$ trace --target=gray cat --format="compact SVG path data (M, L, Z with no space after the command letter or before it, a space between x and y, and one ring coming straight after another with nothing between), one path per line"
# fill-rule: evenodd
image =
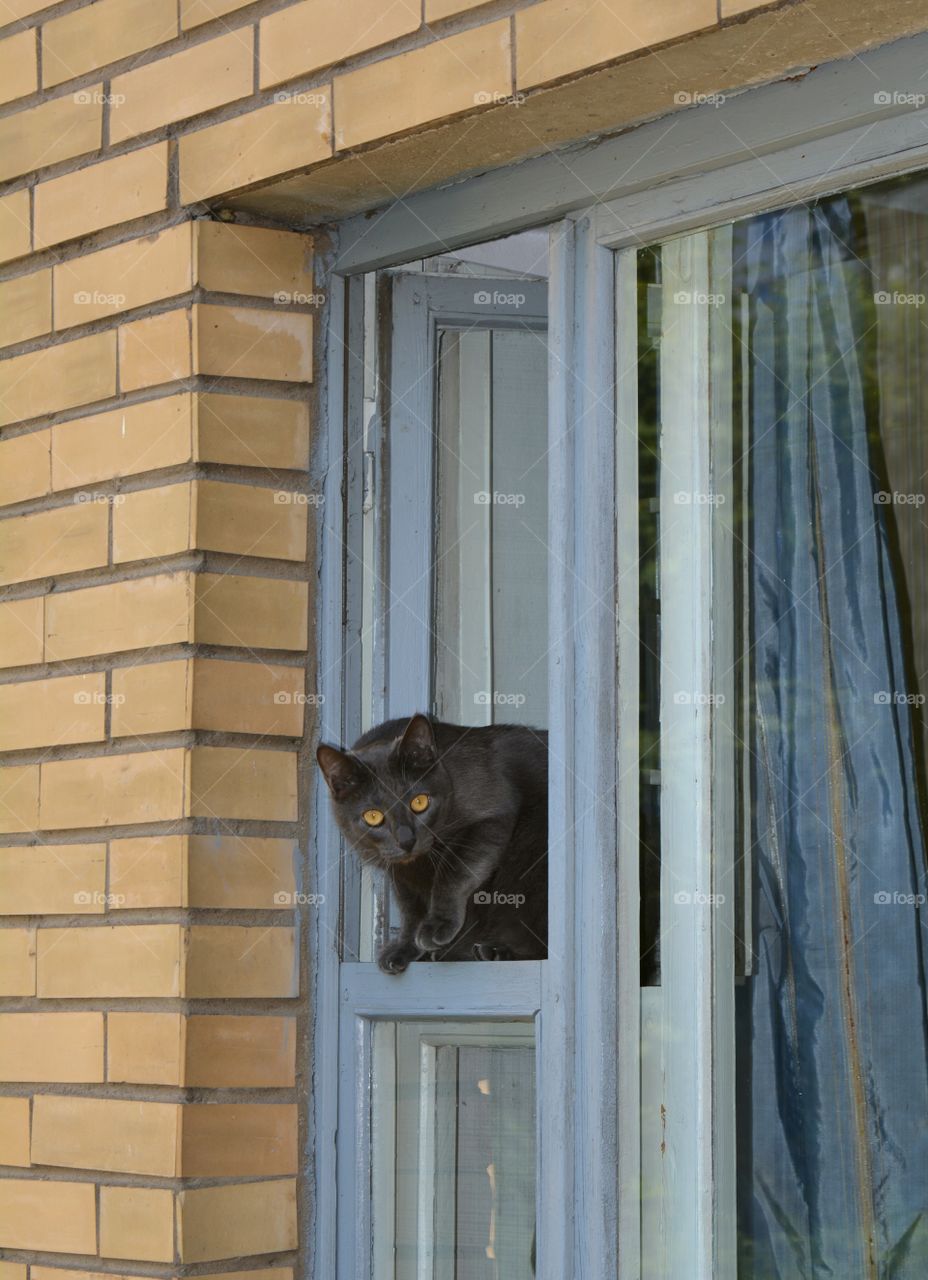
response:
M417 713L408 720L393 719L365 733L349 751L322 744L316 754L329 788L337 823L361 859L387 873L403 918L398 938L383 946L377 961L384 972L399 975L416 959L465 960L543 959L547 954L547 733L517 725L469 727L443 723Z

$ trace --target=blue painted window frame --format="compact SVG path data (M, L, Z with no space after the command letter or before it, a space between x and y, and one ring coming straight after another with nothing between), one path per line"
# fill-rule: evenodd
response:
M394 202L378 214L345 220L329 263L328 354L316 465L325 482L327 522L339 535L323 541L320 560L319 655L326 735L350 740L357 727L340 697L353 657L344 622L358 585L355 558L364 460L349 425L357 413L362 273L534 226L551 224L550 369L551 508L564 513L552 555L551 960L527 972L519 1009L537 1006L539 1081L539 1275L546 1280L639 1276L640 1016L638 974L635 750L616 725L637 716L636 558L627 501L634 493L633 396L620 358L631 318L632 249L789 202L928 166L928 109L877 101L877 90L919 83L928 57L928 37L919 36L810 73L802 81L766 86L666 121ZM338 1040L354 1043L361 1075L368 1064L355 1013L346 1021L355 975L337 959L343 869L331 856L335 836L320 787L313 797L314 872L326 903L310 936L313 1104L309 1138L313 1197L310 1246L311 1275L358 1280L338 1248L338 1200L347 1170L363 1184L365 1149L346 1146L345 1116L356 1117L351 1139L364 1136L357 1074L345 1071ZM698 1193L708 1214L689 1262L694 1280L714 1280L724 1216L711 1158L716 1116L715 1070L710 1051L690 1161L711 1179ZM427 1008L448 1017L466 995L469 1015L491 1014L494 993L437 965ZM697 978L709 1002L701 1018L712 1019L714 964L711 945ZM556 620L581 618L593 600L610 602L578 636ZM368 1015L386 1017L387 1006L374 1001ZM694 751L706 750L705 738L694 730ZM396 988L383 996L396 1011Z

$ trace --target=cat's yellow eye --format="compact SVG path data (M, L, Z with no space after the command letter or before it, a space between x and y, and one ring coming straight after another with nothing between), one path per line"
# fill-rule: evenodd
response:
M416 813L422 813L429 807L430 799L428 795L424 793L420 793L412 798L410 802L411 809Z
M379 827L384 821L384 813L377 809L369 809L362 812L362 817L366 824L372 827Z

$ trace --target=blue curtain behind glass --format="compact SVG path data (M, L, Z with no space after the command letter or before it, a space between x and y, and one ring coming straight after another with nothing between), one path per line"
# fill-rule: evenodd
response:
M752 729L755 974L739 989L739 1232L743 1280L926 1280L928 1276L928 1017L926 1013L926 912L914 896L927 892L919 788L900 615L886 508L877 504L879 407L874 378L876 308L864 244L850 202L841 199L754 220L736 229L735 256L738 288L750 296L746 399L750 414L750 519L753 688Z

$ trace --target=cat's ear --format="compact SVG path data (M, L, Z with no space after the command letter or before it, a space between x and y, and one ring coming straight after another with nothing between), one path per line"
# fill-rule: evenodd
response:
M336 748L326 744L320 744L316 753L317 761L322 771L332 796L337 800L344 799L357 785L361 776L357 765L350 755Z
M426 715L416 714L410 720L397 747L397 754L399 758L416 767L426 767L435 763L438 756L432 725Z

